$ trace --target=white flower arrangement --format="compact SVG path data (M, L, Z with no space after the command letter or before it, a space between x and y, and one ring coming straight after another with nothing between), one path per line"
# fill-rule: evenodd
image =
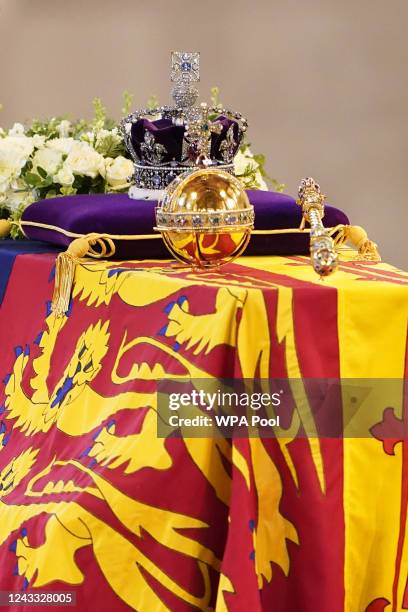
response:
M56 118L43 122L34 120L29 127L17 122L7 131L0 127L0 217L10 217L17 220L25 207L32 202L39 199L84 193L102 193L124 191L130 187L129 181L133 171L133 163L125 148L117 126L114 121L107 119L106 110L99 99L94 99L95 118L90 122L82 121L71 122L64 118ZM267 189L264 168L264 156L252 154L249 144L243 144L235 159L235 172L247 188L258 189ZM133 97L125 91L124 100L123 115L128 115ZM18 238L18 230L14 227L12 235ZM218 90L214 87L211 95L218 95ZM284 187L275 182L275 188L282 189Z

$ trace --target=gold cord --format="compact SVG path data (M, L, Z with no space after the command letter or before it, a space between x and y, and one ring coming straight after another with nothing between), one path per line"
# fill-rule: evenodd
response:
M57 226L35 222L29 221L21 221L20 226L23 233L24 233L24 226L37 227L39 228L57 232L71 238L80 238L84 236L84 234L77 233L66 230ZM137 235L133 234L129 235L117 234L91 234L103 239L120 240L136 240L157 239L161 239L161 235L158 233L153 234L143 234Z
M94 233L86 235L75 233L56 226L30 221L10 221L2 219L0 223L0 238L6 237L9 233L12 225L18 225L24 234L23 226L30 226L57 232L69 238L74 238L66 250L58 255L56 261L55 284L52 301L52 311L59 317L64 315L68 310L75 273L76 264L86 257L99 259L112 257L115 253L115 247L114 240L137 240L162 239L160 234L129 235L101 234ZM348 240L359 251L355 259L370 261L381 261L377 245L369 239L364 229L359 226L340 225L330 228L326 228L329 235L334 237L334 241L337 248L342 247ZM309 228L284 228L286 229L253 230L251 234L258 235L297 234L310 232Z

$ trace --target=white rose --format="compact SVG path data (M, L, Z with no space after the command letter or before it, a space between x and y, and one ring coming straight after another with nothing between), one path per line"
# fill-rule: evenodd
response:
M0 139L0 192L3 193L9 189L11 182L20 176L21 170L24 167L34 148L31 138L12 136L7 136L4 138Z
M66 164L70 167L73 173L79 175L88 176L95 179L103 168L104 160L102 156L98 153L86 142L75 142L66 160Z
M71 126L71 122L67 120L62 120L59 125L58 128L58 132L60 137L62 138L66 138L68 137Z
M35 172L38 166L39 167L43 168L48 175L52 175L56 173L60 166L62 162L62 153L48 148L43 148L38 150L37 150L32 160L33 166L33 171Z
M236 155L234 159L234 173L238 176L243 175L249 165L251 167L257 169L258 165L253 159L252 154L247 151L243 153L239 150Z
M24 165L34 150L34 146L33 139L25 136L7 136L4 138L0 139L0 152L4 155L9 155L17 157L20 161L20 168Z
M5 173L2 173L1 166L1 160L0 162L0 196L8 191L10 187L10 183L11 177Z
M24 125L23 125L20 123L14 123L13 127L8 131L9 136L24 136L24 132L25 130Z
M53 181L63 186L69 186L73 184L75 178L73 173L71 167L65 163L53 177Z
M26 206L34 202L36 198L36 194L34 190L30 189L24 189L19 191L14 191L10 190L4 194L4 202L7 207L12 211L18 209L22 205Z
M46 139L47 138L43 135L40 135L36 134L32 137L32 141L35 148L41 148L44 146Z
M105 163L105 171L104 176L109 186L117 188L126 186L129 180L129 177L133 174L134 166L132 161L121 156L119 156L114 159L106 158Z
M69 154L75 142L73 138L55 138L47 141L46 146L48 148L57 151L66 155Z

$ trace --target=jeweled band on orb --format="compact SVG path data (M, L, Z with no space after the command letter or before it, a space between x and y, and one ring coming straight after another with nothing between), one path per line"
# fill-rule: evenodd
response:
M229 231L230 232L245 228L253 229L254 219L254 210L252 206L251 207L237 211L206 210L205 212L200 211L184 212L164 212L161 206L156 208L156 217L157 225L154 229L160 231L169 231L184 232L192 229L196 231L209 232L213 233Z

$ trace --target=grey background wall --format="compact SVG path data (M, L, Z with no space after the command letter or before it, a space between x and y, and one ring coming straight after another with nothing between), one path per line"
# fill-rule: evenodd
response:
M185 0L0 0L0 100L4 108L0 115L0 125L10 126L14 121L70 113L74 116L91 116L93 96L101 96L112 115L120 115L122 90L127 89L135 94L134 106L143 105L150 94L155 92L164 103L169 99L169 55L171 50L200 50L202 55L200 91L208 98L211 85L220 86L223 104L236 108L248 116L250 123L249 137L255 151L267 154L269 173L287 185L287 191L294 193L301 177L311 174L317 178L333 203L345 209L354 224L362 224L380 247L384 258L403 267L408 261L407 253L408 73L408 43L407 39L408 5L407 0L317 0L207 1Z

